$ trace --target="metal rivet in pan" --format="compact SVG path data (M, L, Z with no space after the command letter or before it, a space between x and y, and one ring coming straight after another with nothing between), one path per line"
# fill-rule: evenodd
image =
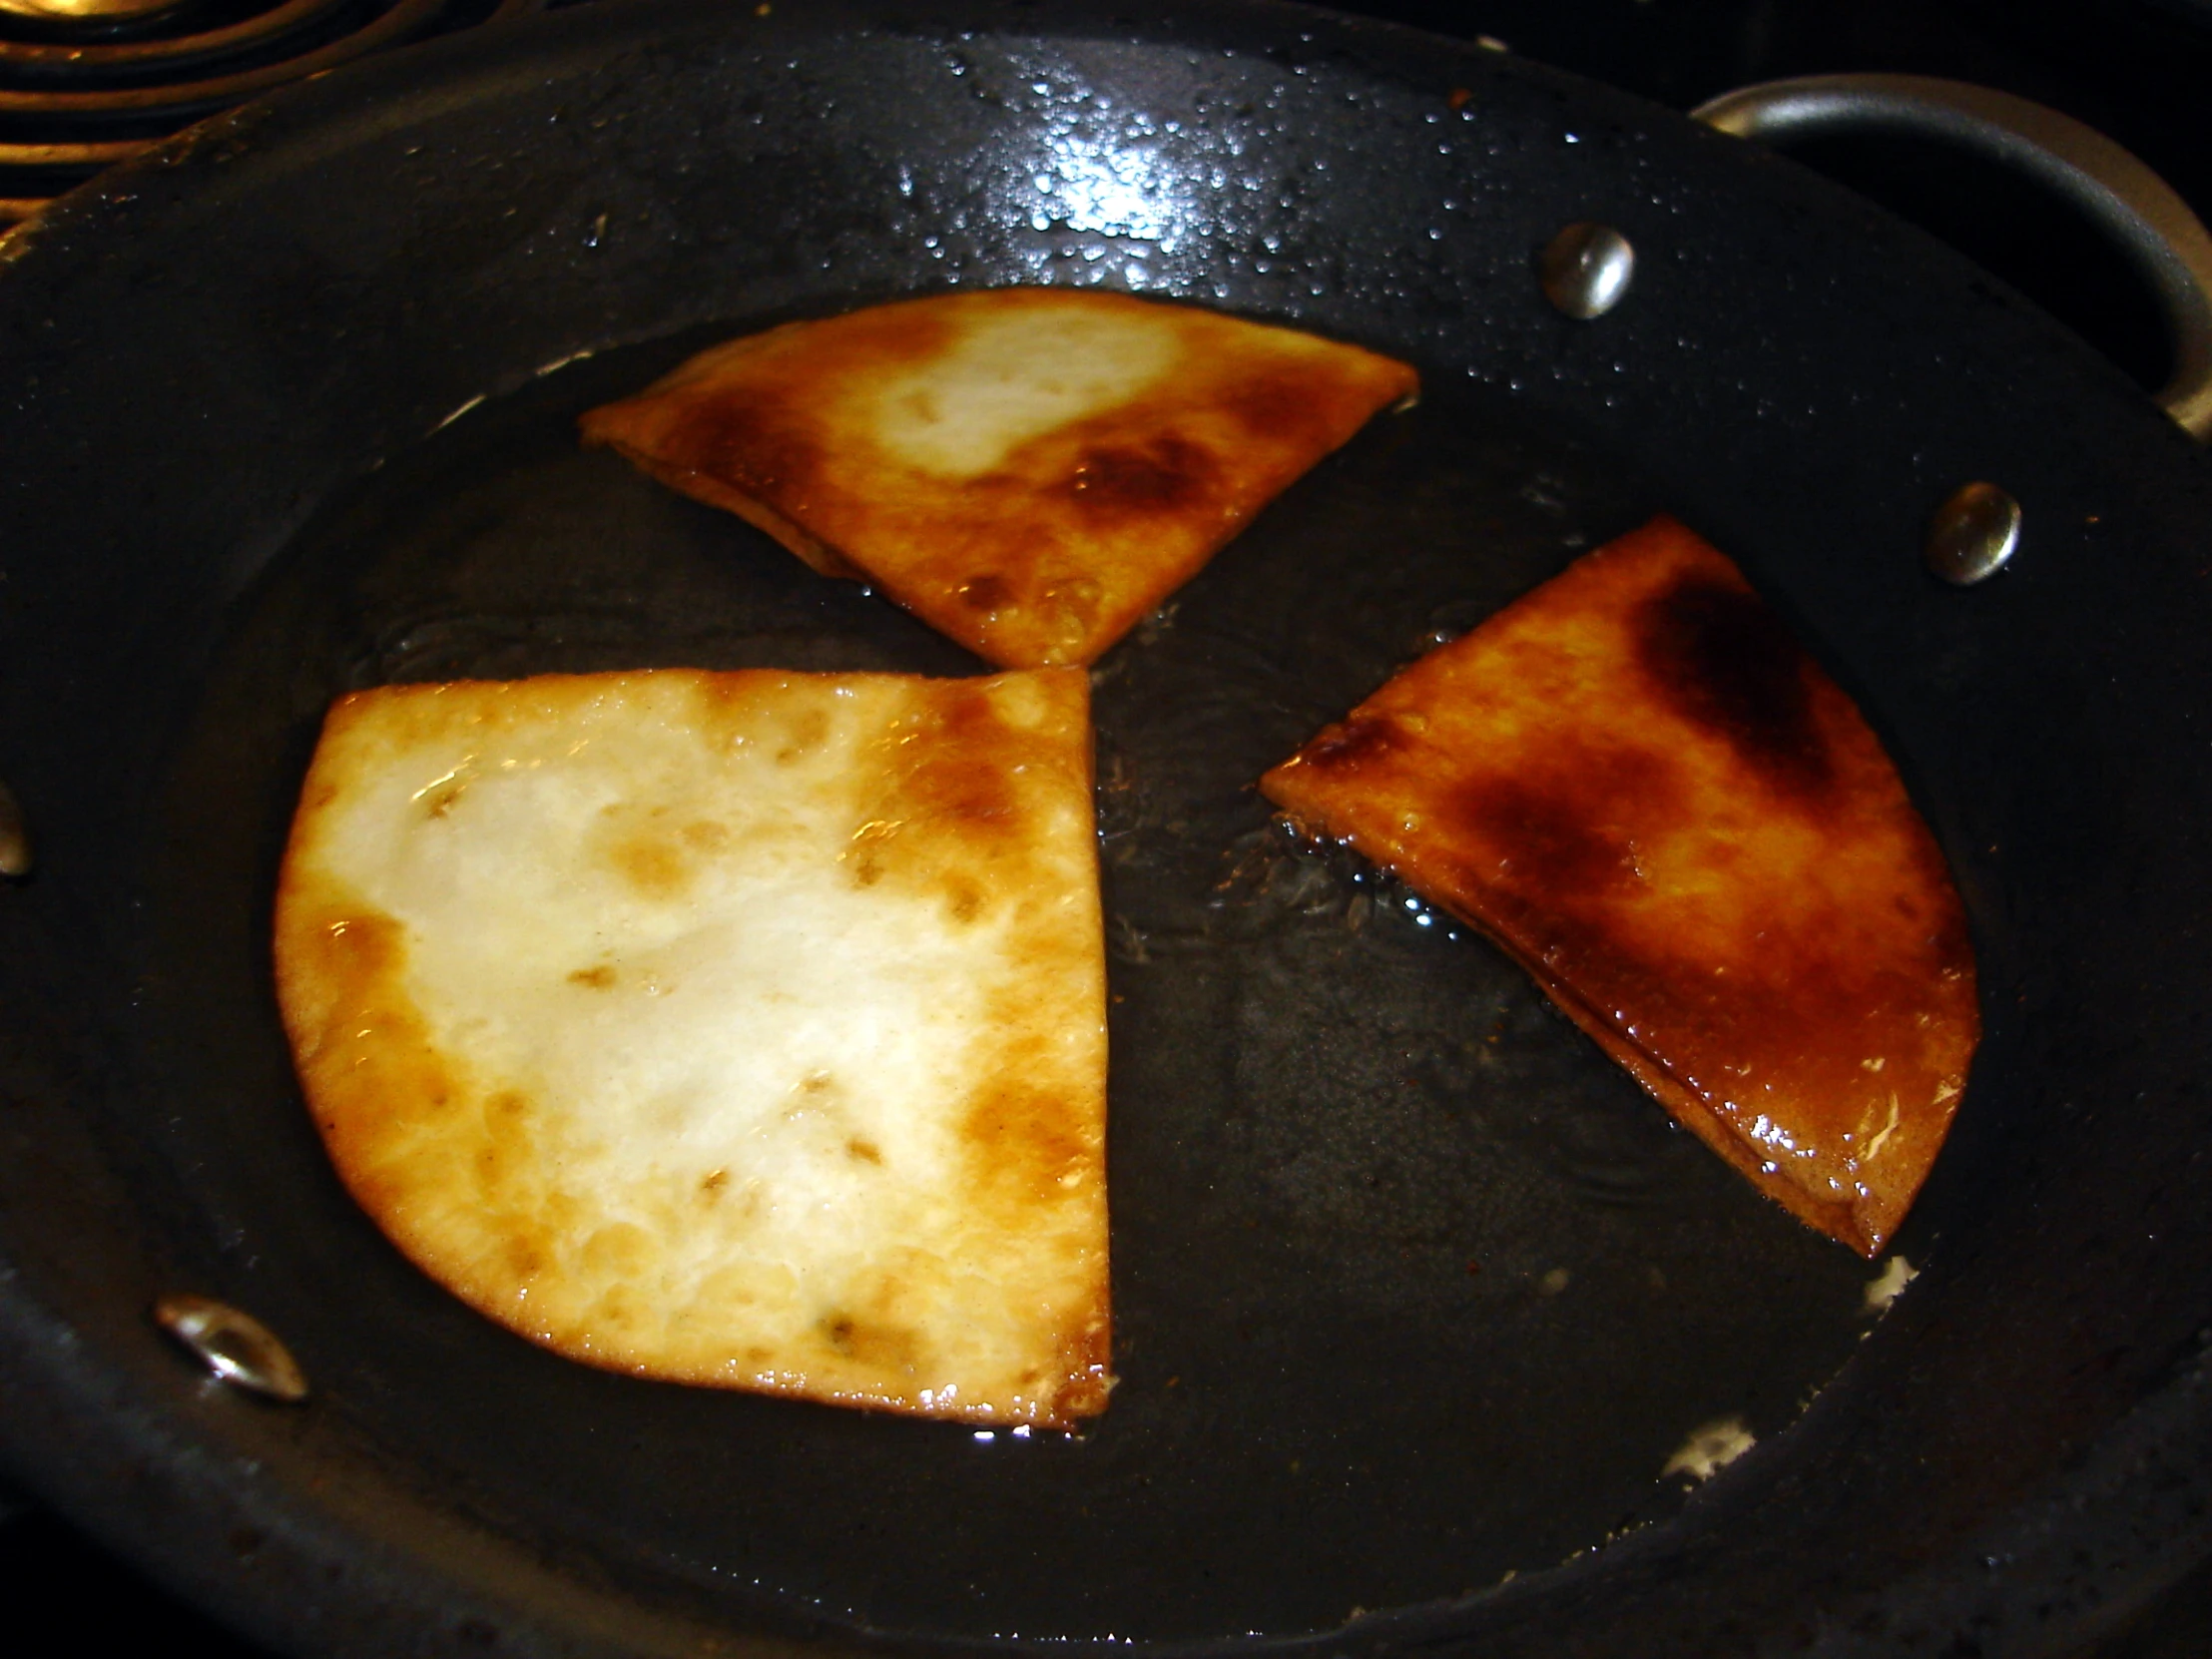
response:
M0 784L0 875L19 877L29 874L33 860L31 839L20 806L4 784Z
M154 1308L155 1321L222 1381L280 1401L295 1402L305 1398L308 1388L303 1374L283 1344L258 1320L224 1303L192 1294L163 1297Z
M1997 485L1979 481L1965 484L1938 508L1930 521L1923 556L1932 573L1956 586L1972 586L1995 574L2010 559L2019 542L2022 514L2018 502Z
M1602 314L1619 302L1631 283L1635 262L1634 249L1625 237L1611 227L1591 222L1580 222L1566 226L1548 243L1538 260L1542 292L1557 309L1570 317L1586 320Z

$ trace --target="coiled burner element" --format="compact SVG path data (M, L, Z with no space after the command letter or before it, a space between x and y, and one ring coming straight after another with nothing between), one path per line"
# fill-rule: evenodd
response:
M543 10L548 0L0 0L0 229L28 217L53 197L191 122L277 86L381 49L475 25Z

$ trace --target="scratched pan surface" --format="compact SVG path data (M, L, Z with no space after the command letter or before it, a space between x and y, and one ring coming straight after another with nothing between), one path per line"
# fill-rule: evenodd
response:
M965 5L777 14L662 4L604 8L299 91L64 207L0 271L7 550L0 592L0 768L42 837L38 878L2 898L0 1443L15 1474L263 1638L301 1651L685 1652L768 1644L1460 1645L1485 1654L2060 1650L2190 1560L2212 1490L2194 1341L2212 1316L2212 1250L2191 1181L2206 1105L2206 465L2112 370L1955 260L1793 170L1593 87L1386 29L1241 6L1143 16ZM1413 358L1429 390L1319 468L1097 669L1100 802L1113 989L1112 1187L1120 1390L1081 1437L1014 1437L625 1380L560 1362L474 1318L408 1268L342 1196L299 1105L267 984L269 886L316 720L338 690L383 681L675 664L972 672L977 665L894 610L572 442L573 416L733 330L907 292L1010 280L1097 281L1288 318ZM1250 780L1406 661L1662 507L1734 553L1883 731L1958 872L1977 932L1989 1035L1950 1148L1899 1248L1925 1271L1888 1319L1866 1315L1867 1266L1775 1212L1679 1132L1495 954L1365 871L1288 847ZM281 1331L318 1389L287 1412L196 1383L144 1318L174 1288L223 1295ZM1977 475L2021 495L2031 531L2017 567L1984 592L1939 590L1913 556L1928 508ZM1527 263L1559 223L1617 223L1644 253L1629 304L1587 326L1545 308ZM1759 1443L1703 1488L1661 1471L1695 1428L1734 1417Z

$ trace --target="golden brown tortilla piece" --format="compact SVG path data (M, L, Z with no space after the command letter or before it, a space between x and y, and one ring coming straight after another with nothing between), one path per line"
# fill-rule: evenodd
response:
M1974 966L1963 912L1940 853L1861 714L1719 552L1664 517L1592 553L1468 634L1416 663L1263 779L1262 790L1312 831L1340 837L1502 945L1595 1041L1683 1123L1797 1217L1871 1257L1893 1235L1941 1147L1978 1037Z
M1090 663L1187 580L1273 498L1383 407L1413 398L1418 381L1409 366L1356 347L1208 311L1088 289L1017 287L925 297L772 329L703 352L642 393L583 415L584 440L613 447L665 484L748 519L826 575L861 576L931 626L991 662L1013 668Z
M399 1249L468 1304L531 1340L585 1363L644 1376L983 1422L1066 1426L1103 1408L1109 1387L1104 999L1085 674L1058 670L977 679L669 671L383 688L339 700L312 761L281 875L276 918L276 988L309 1104L343 1182Z

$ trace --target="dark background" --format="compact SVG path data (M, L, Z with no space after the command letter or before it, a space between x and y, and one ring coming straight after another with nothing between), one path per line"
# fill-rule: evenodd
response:
M2212 0L1363 0L1340 7L1467 38L1487 37L1520 55L1567 68L1682 110L1742 84L1791 75L1856 70L1908 71L1973 81L2036 99L2092 124L2136 153L2212 218L2212 151L2201 115L2212 84ZM2164 377L2164 350L2154 314L2121 266L2072 215L1975 163L1869 141L1805 151L1799 156L1956 244L2030 295L2151 386ZM171 1659L251 1659L257 1652L101 1552L56 1515L0 1488L0 1651L21 1659L157 1651ZM2069 1659L2197 1659L2212 1652L2212 1563L2167 1590L2121 1628Z

